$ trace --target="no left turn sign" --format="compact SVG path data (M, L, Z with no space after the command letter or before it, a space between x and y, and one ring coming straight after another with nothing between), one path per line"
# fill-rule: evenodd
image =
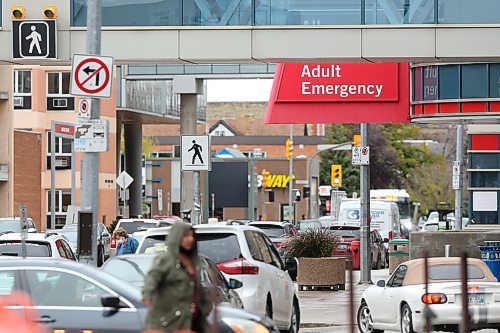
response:
M73 60L71 78L71 94L77 96L84 96L110 98L112 89L113 65L113 58L111 57L88 55L74 55Z

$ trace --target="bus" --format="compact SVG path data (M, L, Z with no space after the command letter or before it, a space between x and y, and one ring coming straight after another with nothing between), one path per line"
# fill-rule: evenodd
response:
M406 238L409 237L409 232L416 230L412 222L412 215L411 210L410 195L406 190L402 189L379 189L375 190L370 190L370 196L371 200L378 200L394 202L396 203L399 209L399 213L400 217L402 232L402 236Z

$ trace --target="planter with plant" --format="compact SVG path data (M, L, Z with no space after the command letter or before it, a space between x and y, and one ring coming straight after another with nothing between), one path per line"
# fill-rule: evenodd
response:
M337 236L327 230L314 229L310 229L292 237L287 240L285 248L287 257L296 257L299 263L298 268L297 282L300 288L304 289L318 287L326 287L336 290L345 288L345 275L346 263L345 258L331 257L341 241Z

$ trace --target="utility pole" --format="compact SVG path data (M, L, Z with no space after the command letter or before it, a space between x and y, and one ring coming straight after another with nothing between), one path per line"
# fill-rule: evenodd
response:
M458 183L458 188L455 192L455 230L462 230L462 204L463 182L463 124L458 124L456 130L456 162L458 166L459 170Z
M289 190L289 198L288 202L289 214L289 218L291 223L295 224L295 220L293 202L293 153L290 154L289 163L289 184L288 182ZM293 148L293 126L291 123L290 128L290 140Z
M80 256L80 261L92 265L97 266L97 237L98 197L99 153L93 152L87 152L83 154L81 194L81 201L80 205L82 211L92 211L92 233L91 238L92 250L90 256ZM101 51L101 37L102 15L102 0L87 0L87 54L100 55ZM100 100L93 97L91 105L91 119L100 119Z
M361 253L360 262L361 278L359 284L372 284L371 277L371 266L370 227L370 165L360 165L360 189L361 195L360 199L361 211L361 242L360 247ZM362 122L361 127L361 145L364 147L368 146L368 124Z

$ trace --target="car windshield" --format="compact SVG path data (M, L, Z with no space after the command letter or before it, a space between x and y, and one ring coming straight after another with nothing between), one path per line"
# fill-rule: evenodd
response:
M1 220L0 223L0 233L5 232L12 232L17 233L21 232L21 225L19 221L20 220Z
M135 232L140 231L139 228L144 228L144 229L157 227L155 226L158 225L154 222L136 221L133 221L129 222L120 222L120 223L119 227L123 228L128 234L134 233Z
M167 247L166 248L165 241L168 235L151 235L144 239L144 241L141 246L138 253L155 253L162 252L166 251Z
M334 233L336 235L343 238L360 238L360 230L359 228L339 227L330 227L330 231Z
M216 234L212 233L197 233L196 237L198 242L198 253L211 259L217 264L243 258L237 236L235 234L227 233L220 233Z
M51 252L49 243L44 243L26 242L26 253L27 257L51 257ZM20 241L4 241L0 243L0 256L22 256L22 247Z
M321 223L318 221L299 221L298 224L298 229L301 231L305 231L311 229L321 229L322 227Z
M431 265L429 268L429 279L434 280L455 280L457 281L461 279L461 266L458 264L442 264L438 265ZM484 279L485 275L482 269L475 265L469 264L468 267L468 279Z
M124 281L130 283L137 283L143 282L153 263L155 256L145 256L137 255L133 257L116 257L110 260L106 263L102 269L104 271L119 278Z
M286 233L283 227L282 226L268 225L262 225L258 224L260 225L251 225L253 226L263 230L266 235L271 238L279 238L285 235Z
M439 229L439 224L429 224L424 226L424 230L429 231L438 231Z

